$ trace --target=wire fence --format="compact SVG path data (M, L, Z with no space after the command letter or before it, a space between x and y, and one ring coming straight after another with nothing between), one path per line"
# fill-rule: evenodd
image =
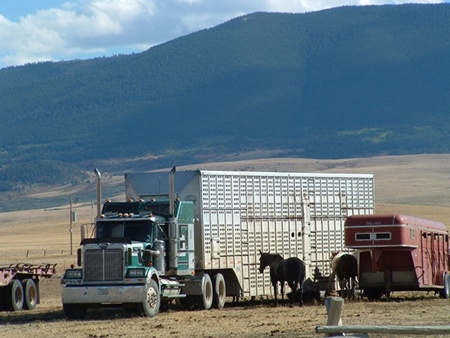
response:
M36 250L20 250L10 251L12 250L4 251L0 251L0 260L3 261L17 260L30 259L35 259L61 257L71 256L70 250L60 250L54 249L52 250L44 249ZM76 255L76 249L75 252Z
M43 249L39 250L35 249L33 250L26 250L4 251L0 251L0 266L20 263L37 264L41 264L45 263L50 264L57 264L56 270L58 274L63 273L65 269L69 268L72 265L76 266L77 262L77 255L75 249L71 256L69 249L65 250L51 249Z
M32 250L26 249L28 250L22 250L10 251L12 250L4 251L0 251L0 259L15 259L38 258L53 257L70 256L70 250L48 249L38 249Z

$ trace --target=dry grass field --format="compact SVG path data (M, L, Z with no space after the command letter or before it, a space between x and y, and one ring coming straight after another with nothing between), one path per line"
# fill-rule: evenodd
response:
M170 310L159 314L154 318L141 318L116 310L91 312L86 321L67 321L63 315L60 297L61 293L60 278L65 268L74 263L80 237L80 225L92 223L97 209L90 205L74 205L72 210L77 211L77 220L73 222L72 240L69 232L70 218L69 205L41 210L31 210L18 212L0 213L0 264L21 262L34 263L57 263L57 273L53 278L41 280L41 302L35 310L12 313L0 312L0 336L21 337L169 337L319 337L315 332L315 327L326 323L327 316L323 304L308 304L303 307L274 307L270 300L258 300L254 303L244 302L234 306L228 305L222 310L200 311L182 311ZM375 175L376 213L402 213L437 220L450 226L450 155L421 155L419 156L379 157L364 159L321 160L299 159L274 159L219 163L187 167L191 169L202 168L207 169L341 173L370 173ZM412 325L450 325L450 301L440 299L433 294L421 293L394 293L392 301L369 302L365 301L348 302L344 305L343 324ZM116 184L122 180L116 177L106 178L105 184ZM56 194L54 190L41 194Z

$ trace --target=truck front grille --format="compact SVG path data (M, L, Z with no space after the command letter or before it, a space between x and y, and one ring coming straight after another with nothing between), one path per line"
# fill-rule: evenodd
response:
M84 259L85 273L85 281L117 281L123 279L124 267L124 257L122 249L111 249L109 250L105 249L86 250Z

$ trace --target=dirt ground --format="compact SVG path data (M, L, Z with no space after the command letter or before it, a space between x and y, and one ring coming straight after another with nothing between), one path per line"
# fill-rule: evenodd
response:
M85 321L70 321L65 318L62 310L60 281L63 271L75 261L75 254L78 247L80 226L84 224L89 228L93 218L92 206L77 205L78 220L74 223L72 233L69 227L69 207L7 213L0 213L0 264L21 262L34 263L57 263L57 274L49 279L44 279L40 281L41 302L34 311L0 312L0 337L214 337L321 337L325 335L315 333L316 326L326 324L327 316L323 302L310 302L301 307L275 306L272 299L243 300L234 305L230 300L222 310L213 309L209 311L169 309L152 318L146 318L127 313L120 309L109 309L90 311ZM433 219L450 224L448 205L450 198L450 155L426 155L422 156L388 157L360 160L321 161L296 159L278 160L268 167L268 161L242 162L235 164L223 164L223 169L230 169L233 165L240 170L275 170L313 172L354 172L375 174L376 208L377 213L395 212ZM390 301L369 302L365 300L345 301L342 317L343 324L374 325L450 325L450 301L441 299L433 293L419 292L394 293ZM372 333L369 337L383 337Z
M61 288L59 278L41 280L41 302L35 310L9 313L0 312L0 330L2 337L131 337L276 337L323 337L324 335L315 333L316 326L326 324L327 318L325 306L321 303L309 303L302 306L281 306L275 307L272 300L241 301L236 305L230 302L221 310L214 309L210 311L169 309L153 318L147 318L127 313L120 309L91 310L85 321L68 321L62 311L60 296ZM343 324L351 325L449 325L450 302L430 293L398 293L388 302L383 299L378 302L370 302L363 300L349 301L345 302L342 316ZM383 335L370 334L370 337L382 337ZM449 335L439 335L444 337Z

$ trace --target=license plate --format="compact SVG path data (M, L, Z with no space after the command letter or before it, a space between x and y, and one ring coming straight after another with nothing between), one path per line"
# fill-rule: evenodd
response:
M108 289L106 288L99 288L98 291L98 295L108 295Z

